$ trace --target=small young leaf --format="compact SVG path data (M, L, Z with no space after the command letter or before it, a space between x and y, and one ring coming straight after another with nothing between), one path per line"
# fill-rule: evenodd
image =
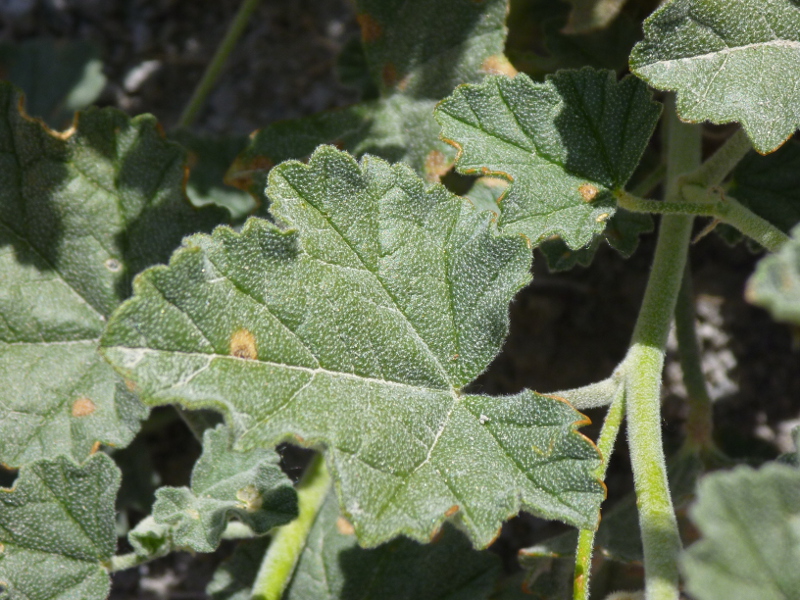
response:
M677 91L677 111L682 119L694 122L706 120L717 123L741 122L756 149L763 154L776 150L800 125L800 7L796 0L672 0L665 3L644 22L645 39L632 50L631 70L658 89Z
M459 0L360 0L356 3L357 17L361 26L364 60L380 93L380 98L345 108L321 113L308 118L279 122L260 131L230 169L227 176L230 183L257 195L263 192L268 170L283 160L306 158L318 145L331 143L358 156L369 153L393 162L405 162L430 181L435 181L451 167L455 154L451 148L438 139L439 129L432 115L436 102L461 83L480 81L488 74L514 70L503 55L507 0L485 0L477 3ZM446 18L431 18L430 15L446 15Z
M213 552L219 544L221 536L230 518L234 517L247 525L258 535L264 534L274 527L288 522L297 517L297 495L290 481L279 468L277 455L273 450L255 449L245 452L233 451L232 430L220 425L215 429L206 431L203 440L203 452L192 473L191 490L186 488L162 487L156 493L153 516L156 523L171 526L170 537L174 547L203 552Z
M497 235L491 213L477 213L469 202L436 185L429 190L407 167L365 156L360 166L347 154L322 146L307 165L290 161L271 172L269 193L277 221L293 228L283 231L266 221L249 219L241 234L219 227L212 236L194 236L174 255L169 267L152 268L136 280L136 294L112 319L104 339L105 353L119 371L136 382L148 404L178 402L190 408L213 407L224 412L241 438L240 447L268 446L295 437L303 444L324 448L344 508L363 544L373 546L403 533L416 540L428 540L446 516L456 515L477 545L489 544L503 521L521 508L591 527L602 489L590 472L598 460L594 447L574 431L582 417L564 402L527 391L507 399L465 395L460 390L482 372L498 352L508 329L508 302L529 279L530 251L523 237Z
M0 489L0 598L30 600L105 600L111 586L106 565L116 549L114 500L120 481L119 471L108 456L98 453L79 468L66 457L59 457L53 461L42 460L23 466L12 490Z
M769 310L775 319L800 325L800 225L793 230L791 239L776 253L767 256L760 261L754 274L749 281L746 294L749 301Z
M184 154L176 145L163 139L153 116L129 118L119 111L91 109L80 114L76 130L63 134L53 133L21 112L21 94L6 83L0 83L0 230L0 388L0 462L16 466L42 458L66 454L83 461L99 443L121 447L129 443L148 411L97 353L97 343L108 315L129 294L131 275L152 263L166 260L186 233L209 229L227 214L217 209L193 209L183 194Z
M363 598L372 598L384 600L433 600L443 598L479 600L488 598L500 574L500 566L496 556L486 551L474 551L464 535L448 523L444 527L441 536L433 543L424 545L402 538L370 550L359 547L351 525L339 515L335 494L331 493L322 508L309 535L306 546L301 555L290 586L285 595L285 600L355 600Z
M436 116L443 128L442 137L460 150L456 165L459 172L493 174L506 178L513 183L501 199L500 229L525 234L537 245L550 236L560 236L570 249L582 248L605 229L607 220L614 214L616 203L611 192L624 187L637 165L656 124L660 110L643 84L631 76L617 83L614 73L585 68L577 71L561 71L541 84L533 83L525 74L514 78L494 77L482 84L461 86L437 107Z
M800 596L800 527L800 471L787 465L769 464L756 471L748 467L739 467L732 471L708 475L699 483L697 504L689 512L702 537L683 553L681 564L687 583L687 591L698 600L753 600L797 600Z

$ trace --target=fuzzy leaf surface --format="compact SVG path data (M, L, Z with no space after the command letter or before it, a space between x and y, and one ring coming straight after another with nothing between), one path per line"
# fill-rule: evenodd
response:
M746 292L746 296L749 301L765 308L771 313L776 320L800 325L800 225L793 230L790 240L776 253L767 256L760 261L754 274L749 281Z
M456 600L487 600L500 574L499 560L487 551L474 551L467 538L450 525L446 525L440 539L425 546L402 537L374 549L364 549L359 546L348 522L340 517L335 495L330 493L312 528L285 596L285 600L355 600L363 598L433 600L445 598Z
M148 411L96 351L107 317L129 293L131 275L154 262L165 261L186 233L211 229L226 214L216 209L196 210L189 205L182 191L184 154L179 147L164 140L153 117L147 115L131 119L119 111L91 109L81 114L76 131L67 136L53 133L20 111L21 94L9 85L0 82L0 281L0 441L0 462L16 466L42 458L66 454L83 461L98 443L124 447L132 438Z
M514 78L494 77L482 84L461 86L438 106L435 116L443 128L442 137L460 150L456 165L459 172L490 174L507 178L512 184L500 200L501 214L499 225L503 231L525 234L535 245L552 236L559 236L570 249L579 249L591 243L593 236L603 231L616 206L612 191L624 187L639 162L657 121L660 110L641 81L631 77L618 82L612 72L584 68L576 71L560 71L542 83L534 83L524 74Z
M110 458L103 454L97 454L80 467L64 456L51 461L43 460L23 466L12 490L0 489L0 598L27 600L105 600L111 584L105 565L116 549L114 500L120 481L119 471Z
M176 547L202 552L213 552L217 547L228 521L233 517L246 524L258 535L264 534L274 527L285 524L297 517L297 496L290 480L283 474L278 465L278 456L275 451L258 448L243 452L233 450L233 432L227 427L219 426L215 429L206 431L203 440L203 452L192 473L191 488L162 487L157 490L153 516L156 523L170 526L172 543Z
M318 145L331 143L358 156L369 153L393 162L405 162L430 181L435 181L451 167L455 154L451 148L439 140L439 127L432 116L436 102L448 94L457 84L481 81L486 75L512 69L504 56L506 0L488 0L481 2L465 2L461 0L357 0L356 5L357 16L361 29L366 67L379 91L379 98L305 118L275 123L260 131L230 169L227 176L230 183L255 194L263 192L268 170L283 160L306 158ZM424 14L446 15L446 18L422 18Z
M681 118L693 122L708 121L718 123L741 122L756 149L763 154L775 151L800 125L800 5L794 0L741 0L734 2L726 0L672 0L663 5L644 22L645 37L631 53L631 70L657 89L676 91L677 109Z
M800 471L793 467L772 463L757 470L747 467L739 467L729 472L712 474L700 481L697 500L689 514L700 531L702 537L683 553L681 564L687 583L687 591L698 600L749 600L753 598L764 600L796 600L800 598L800 527Z
M282 230L264 220L250 219L241 234L219 227L212 236L192 236L166 267L153 268L137 279L135 296L113 317L104 340L105 354L122 374L135 380L148 404L180 403L190 408L213 407L225 413L240 437L239 447L269 446L289 438L324 450L344 510L364 545L373 546L401 534L427 541L446 515L457 515L477 546L489 544L503 520L522 509L591 526L602 490L590 473L598 459L594 447L574 430L581 416L563 402L527 391L505 399L462 394L460 390L482 372L498 352L508 330L508 302L529 279L530 250L522 237L498 235L491 213L475 211L469 202L436 185L430 190L406 167L366 156L360 165L346 154L325 146L314 153L309 166L291 161L272 171L269 192L277 222L291 228Z

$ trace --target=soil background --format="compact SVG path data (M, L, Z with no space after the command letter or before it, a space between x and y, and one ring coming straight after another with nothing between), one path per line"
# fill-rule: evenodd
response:
M150 112L157 116L167 130L174 126L240 3L232 0L0 0L0 42L16 43L35 38L90 40L98 46L108 81L97 103L135 114ZM702 238L691 250L703 360L715 400L715 435L720 448L730 456L768 459L792 449L790 433L800 422L800 352L790 330L743 300L743 290L758 258L743 245L731 247L714 234ZM490 394L510 394L527 387L545 393L584 385L607 377L625 354L645 285L655 237L649 233L634 256L626 260L604 245L592 266L556 274L548 273L543 257L536 254L533 283L519 294L511 306L511 331L503 351L474 386ZM258 8L195 124L195 130L215 134L247 134L277 120L299 117L356 101L358 94L338 83L335 66L338 53L358 31L352 6L345 0L269 0ZM176 554L114 576L112 599L205 599L204 589L216 564L232 550L227 544L213 555ZM200 447L171 409L156 409L129 453L153 464L161 484L185 485ZM562 530L561 526L524 515L509 523L493 549L501 555L508 570L514 570L516 550ZM679 445L686 411L679 369L673 351L665 375L663 426L669 449ZM632 488L623 435L608 478L610 505ZM287 467L298 473L304 453L284 447ZM146 497L120 521L131 525L146 512ZM708 128L707 148L717 146L728 129ZM599 424L603 411L594 411L589 416ZM586 428L587 435L596 436L597 424ZM525 36L510 22L513 35Z

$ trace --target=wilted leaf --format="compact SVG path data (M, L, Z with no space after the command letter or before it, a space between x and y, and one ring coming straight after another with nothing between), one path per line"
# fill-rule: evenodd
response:
M435 181L450 168L455 155L451 148L438 139L439 128L432 115L436 103L460 83L480 81L487 74L513 70L504 55L506 0L486 0L478 3L460 0L359 0L356 4L357 17L361 26L364 60L374 83L380 91L380 98L306 118L276 123L260 131L228 172L228 182L257 195L263 191L268 170L283 160L306 158L320 144L331 143L358 156L369 153L393 162L405 162L430 181ZM431 18L427 15L446 15L446 18Z
M365 598L388 600L432 600L441 598L471 600L487 599L500 574L499 559L489 552L473 550L467 538L450 525L445 525L441 535L434 543L424 545L402 538L370 550L360 548L348 522L340 517L335 495L330 493L314 524L297 566L290 586L285 595L285 600L355 600Z
M152 263L165 260L186 233L210 229L224 214L214 209L193 210L183 195L183 151L163 139L152 116L130 119L119 111L91 109L81 114L76 131L67 136L52 133L17 110L22 96L8 84L0 83L0 246L0 398L0 462L13 466L66 453L79 461L88 457L97 442L120 447L130 442L147 410L97 353L97 344L108 314L129 294L131 275Z
M677 91L677 109L681 118L694 122L707 120L716 123L740 122L756 148L762 155L774 151L800 126L800 7L796 0L671 0L663 5L644 22L645 39L633 49L630 69L657 89Z
M213 552L219 544L223 531L231 518L235 518L249 526L256 535L264 534L274 527L288 522L297 517L297 496L290 480L283 474L278 465L278 454L272 450L255 449L244 452L234 451L232 431L221 424L215 429L206 431L203 440L203 452L192 473L191 488L162 487L157 490L152 516L157 524L170 526L169 536L174 547L203 552Z
M739 467L732 471L712 474L701 480L698 490L698 501L689 513L700 531L702 537L684 552L681 563L689 594L698 600L797 600L800 596L800 522L800 470L786 465L768 464L757 471L748 467Z
M590 474L599 459L593 446L573 430L582 417L563 402L527 391L512 397L496 398L462 394L461 389L483 371L497 353L508 329L508 302L529 279L530 251L521 236L498 236L490 212L479 213L467 202L438 185L429 190L407 167L368 157L359 165L346 154L325 146L315 153L309 166L287 162L271 174L269 192L276 220L292 228L282 231L264 220L250 219L240 234L220 227L212 237L194 235L166 268L153 268L137 280L136 293L111 322L104 341L106 355L124 375L134 379L149 404L180 403L190 407L214 407L225 412L241 438L240 447L268 446L294 437L306 445L324 448L344 508L363 544L373 546L401 534L427 541L445 517L456 515L477 545L489 544L503 520L521 509L590 526L603 491Z
M120 480L118 470L111 459L103 454L97 454L79 467L63 456L53 461L41 460L23 467L13 489L0 489L0 597L15 600L103 600L108 596L110 582L106 566L116 548L114 501Z
M631 76L617 83L614 73L587 68L576 71L561 71L541 84L533 83L525 74L514 78L494 77L483 84L461 86L437 107L436 116L443 128L442 137L459 149L456 167L460 172L490 174L507 178L512 183L500 201L501 213L499 224L503 231L524 234L537 245L549 237L558 236L572 249L582 248L605 229L607 220L614 214L616 204L611 191L624 187L639 162L661 112L643 84Z
M790 322L800 326L800 225L793 230L791 239L776 253L767 256L760 261L754 274L749 281L746 294L749 301L765 308L771 313L776 320Z
M106 81L97 49L93 44L84 41L64 40L56 42L49 38L38 38L15 44L0 44L0 68L3 72L2 77L22 89L26 96L26 103L29 114L43 119L51 128L60 129L68 127L72 120L75 111L85 109L95 101L105 87Z

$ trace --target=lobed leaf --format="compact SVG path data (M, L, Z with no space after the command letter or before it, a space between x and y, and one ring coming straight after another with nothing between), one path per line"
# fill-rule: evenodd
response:
M677 110L682 119L694 122L707 120L716 124L740 122L756 148L762 155L774 151L789 138L800 125L800 5L794 0L740 0L736 2L725 0L672 0L665 3L644 22L645 38L632 51L630 64L633 72L658 89L675 91L677 95Z
M344 509L364 545L373 546L403 533L418 541L428 540L446 516L456 516L478 546L491 542L503 520L523 509L591 527L603 490L590 472L599 459L593 446L574 431L583 418L564 402L527 391L507 399L462 394L461 389L483 371L498 352L508 329L508 302L529 279L530 251L522 237L497 234L491 213L477 213L468 201L437 185L430 189L406 167L366 156L360 165L345 153L322 146L307 165L289 162L272 171L269 190L275 218L290 229L282 230L263 220L249 219L241 233L219 227L212 236L189 237L167 266L150 269L137 279L135 296L111 320L103 341L106 356L122 374L134 380L148 404L180 403L190 408L212 407L224 412L240 437L239 448L254 448L292 439L324 450Z
M754 274L749 281L746 292L747 299L751 302L768 309L776 320L800 324L800 225L792 231L791 239L776 253L767 256L760 261Z
M500 200L501 214L498 225L506 232L522 233L538 244L552 236L559 236L573 251L591 243L594 235L603 232L617 205L611 191L624 187L637 165L656 124L660 110L643 84L631 76L618 82L611 72L585 68L577 71L560 71L542 84L534 83L525 74L514 78L494 77L482 84L461 86L438 106L435 116L442 126L442 137L458 149L457 168L460 172L490 174L506 178L512 183Z
M100 356L96 349L108 315L129 294L131 274L153 263L166 259L185 233L211 229L225 214L215 209L193 210L183 195L184 152L165 140L152 116L129 118L117 110L89 110L80 114L75 129L58 135L22 113L22 95L7 83L0 83L0 280L0 461L14 467L42 458L66 454L83 461L101 443L120 447L129 443L148 411Z
M800 598L800 571L796 568L800 558L800 471L793 467L772 463L757 470L741 466L732 471L709 475L699 483L697 504L689 512L702 537L683 553L681 564L686 579L688 592L698 600L748 600L755 598L766 600L795 600Z
M507 0L487 0L480 2L466 2L462 0L358 0L355 5L361 29L365 65L380 93L379 98L344 108L321 113L311 117L275 123L258 132L228 172L228 182L259 197L263 191L268 170L283 160L306 158L320 144L333 144L358 156L369 153L393 162L405 162L430 181L437 181L452 165L455 153L438 139L439 129L432 115L436 103L460 83L481 81L487 74L514 70L503 55ZM446 19L432 18L428 15L447 15Z
M234 518L247 525L257 535L263 535L274 527L285 524L297 517L297 496L291 482L280 470L276 451L257 448L244 452L233 450L233 432L227 427L220 426L205 432L203 440L203 453L194 468L191 480L191 488L162 487L157 490L153 513L155 523L169 526L169 532L165 534L155 529L158 538L169 537L173 546L198 552L213 552L217 547L229 519ZM143 539L137 534L141 545Z
M108 456L99 453L79 467L63 456L52 461L42 460L23 466L12 490L0 489L0 598L36 600L105 600L111 587L107 567L116 547L114 500L120 481L119 471Z

